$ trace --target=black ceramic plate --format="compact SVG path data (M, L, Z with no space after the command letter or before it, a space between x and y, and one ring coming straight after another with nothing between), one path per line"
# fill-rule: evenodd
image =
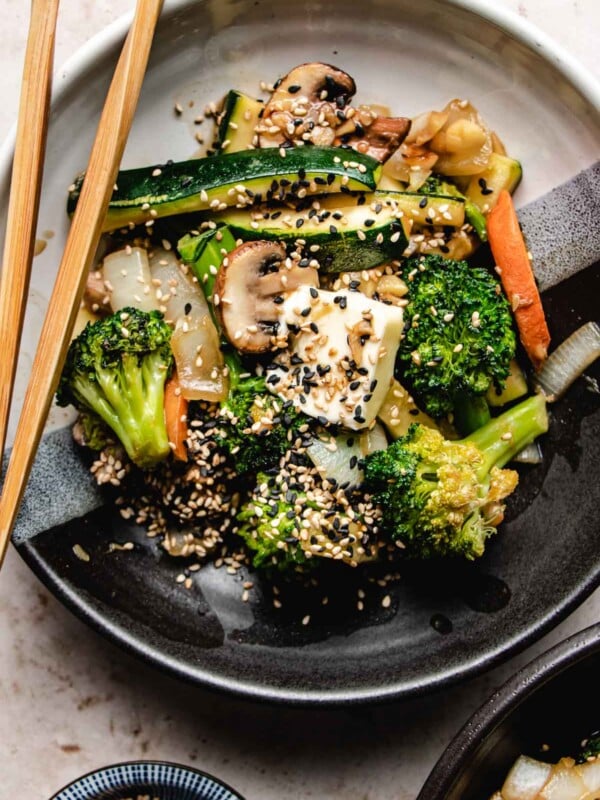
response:
M53 592L80 616L129 649L187 679L255 697L303 703L355 701L416 694L484 669L544 633L584 599L599 582L598 538L600 531L597 510L600 499L600 396L591 382L600 377L598 365L553 408L550 432L545 438L543 465L522 468L520 487L509 503L507 520L481 560L474 564L404 567L400 581L390 589L368 583L360 570L350 570L326 592L293 591L280 584L283 609L274 609L272 588L266 582L252 593L252 603L241 603L242 583L248 575L232 576L208 566L195 575L189 592L174 582L182 563L169 557L139 529L121 520L109 502L79 517L76 504L95 505L95 495L81 496L81 485L88 485L85 469L67 431L51 434L44 442L20 519L40 525L39 514L47 514L54 492L72 505L70 521L17 543L20 553ZM600 293L600 265L596 265L543 294L553 335L560 341L583 321L594 318ZM109 552L109 542L135 541L135 551ZM367 588L364 611L357 611L357 589ZM90 557L81 561L72 549L78 543ZM389 592L392 605L383 609L381 599ZM321 605L323 594L330 596L328 606ZM304 615L310 614L310 625L302 625Z
M13 541L25 560L64 603L100 631L138 655L191 681L254 697L296 703L344 703L423 693L484 669L541 635L586 597L598 583L600 572L597 507L600 493L600 398L583 379L554 410L543 466L523 469L519 491L510 501L508 521L478 564L404 567L399 583L386 589L367 581L364 572L348 570L327 589L328 605L322 605L324 591L310 593L282 589L283 608L275 609L271 586L257 583L248 604L241 602L243 576L208 567L195 574L189 592L174 582L183 565L165 555L142 531L124 522L93 488L84 463L65 430L52 433L43 442ZM521 205L590 165L597 153L591 83L578 77L574 66L522 23L487 18L480 1L388 0L350 6L342 1L291 0L285 4L248 0L174 0L166 5L125 159L127 167L190 155L194 118L205 103L234 86L253 94L260 79L268 79L307 59L335 61L354 75L364 100L388 103L397 113L442 107L451 96L471 97L524 161L526 177L518 195ZM86 151L117 51L120 25L72 63L55 106L51 125L40 226L57 232L35 264L30 314L43 307L67 225L61 199L74 174L85 166ZM585 321L596 318L600 273L598 265L547 291L544 298L556 342ZM551 228L547 243L563 244L579 215L561 215L570 224ZM135 542L134 551L109 552L109 542ZM409 75L410 81L381 81L381 74ZM358 589L367 589L363 611L357 609ZM81 561L72 549L77 543L90 557ZM38 319L29 318L25 337L31 337ZM183 115L172 113L175 99L182 103ZM541 208L539 220L548 220L548 208Z
M522 754L552 763L565 756L577 756L581 740L598 730L600 719L600 696L595 687L600 669L600 624L579 633L543 654L521 670L494 694L473 716L450 744L432 771L417 800L484 800L501 787L508 771L518 756Z

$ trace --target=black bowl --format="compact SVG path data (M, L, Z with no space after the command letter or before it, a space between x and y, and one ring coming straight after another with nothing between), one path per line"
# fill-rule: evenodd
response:
M600 623L584 630L538 657L506 683L471 717L440 758L416 800L485 800L500 788L509 769L520 753L551 762L578 751L582 739L600 726L600 693L596 690L600 670Z

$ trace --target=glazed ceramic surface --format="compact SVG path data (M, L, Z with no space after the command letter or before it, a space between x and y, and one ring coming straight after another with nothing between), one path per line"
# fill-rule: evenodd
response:
M322 606L322 594L286 589L283 609L275 610L271 585L259 584L249 604L241 603L242 581L248 577L206 567L196 574L189 592L174 583L182 566L115 513L111 498L98 493L90 483L84 458L71 443L64 410L56 411L41 449L14 538L19 550L48 586L82 617L127 648L186 679L251 696L295 703L342 703L418 694L484 669L539 636L592 591L599 578L598 527L600 397L582 380L555 409L542 466L522 470L520 490L510 503L507 522L485 558L473 565L406 568L398 585L368 591L364 612L356 609L357 591L367 583L360 571L351 571L327 591L331 603ZM595 85L544 39L475 3L376 1L356 7L337 2L174 2L165 7L124 165L130 167L186 158L196 151L194 117L232 86L255 95L260 80L271 81L299 62L318 59L335 63L355 76L360 101L386 103L397 113L412 115L456 96L469 97L524 165L525 177L516 197L519 204L529 203L592 165L600 152ZM21 392L68 226L63 204L67 185L85 165L101 103L126 25L122 21L92 42L66 68L54 103L40 221L48 246L36 260L20 376ZM559 342L582 322L596 317L600 267L593 266L546 290L544 298L554 338ZM134 541L134 552L108 552L108 542ZM10 147L4 150L3 199L5 203ZM91 558L82 562L72 551L78 543ZM389 592L392 603L385 609L380 600ZM177 101L185 110L180 116L172 110ZM310 613L309 627L300 622Z
M503 686L471 718L450 744L432 771L416 800L483 800L500 788L508 771L518 756L522 754L551 763L558 761L561 757L577 755L582 740L598 730L600 715L600 697L594 689L600 669L600 624L581 632L536 658Z
M122 800L126 797L132 800L141 796L161 800L244 800L239 795L216 779L197 770L164 762L141 761L115 765L103 768L78 779L57 793L51 800Z

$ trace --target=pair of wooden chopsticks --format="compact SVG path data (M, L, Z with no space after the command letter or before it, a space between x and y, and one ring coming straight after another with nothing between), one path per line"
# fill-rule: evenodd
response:
M137 0L133 21L121 53L106 99L93 146L80 198L73 219L39 342L0 499L0 567L2 562L68 348L70 337L101 232L102 226L137 104L155 29L164 0ZM26 51L2 274L0 280L0 458L4 447L33 254L48 115L55 31L59 0L32 0L30 29Z

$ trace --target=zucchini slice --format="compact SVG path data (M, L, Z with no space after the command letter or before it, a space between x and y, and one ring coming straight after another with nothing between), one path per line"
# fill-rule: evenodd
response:
M466 197L485 215L495 207L500 191L505 189L512 194L518 186L522 177L522 168L520 162L498 153L492 153L487 168L479 174L472 177L466 191Z
M234 235L246 240L275 240L292 245L300 239L309 257L318 259L320 271L331 272L358 271L371 268L390 260L401 257L408 244L406 222L397 210L388 205L380 204L377 212L365 205L355 205L334 211L310 209L299 212L288 208L244 210L228 210L214 218L226 224Z
M150 167L121 171L117 178L117 187L113 193L103 228L103 232L145 223L155 218L206 210L221 211L230 206L245 207L265 201L275 201L296 203L308 195L327 193L374 190L382 165L371 157L342 148L320 148L311 146L285 149L274 148L253 150ZM82 175L69 190L67 212L72 215L76 206L83 181Z
M324 198L319 201L323 208L344 210L347 206L360 204L367 208L374 210L383 204L401 212L407 221L420 225L436 225L456 227L461 227L465 221L465 199L442 194L436 195L426 195L414 192L382 191L378 190L372 193L349 197L330 197Z
M253 143L255 136L255 129L266 104L235 90L230 90L224 100L218 129L216 147L218 153L232 153L247 150Z

